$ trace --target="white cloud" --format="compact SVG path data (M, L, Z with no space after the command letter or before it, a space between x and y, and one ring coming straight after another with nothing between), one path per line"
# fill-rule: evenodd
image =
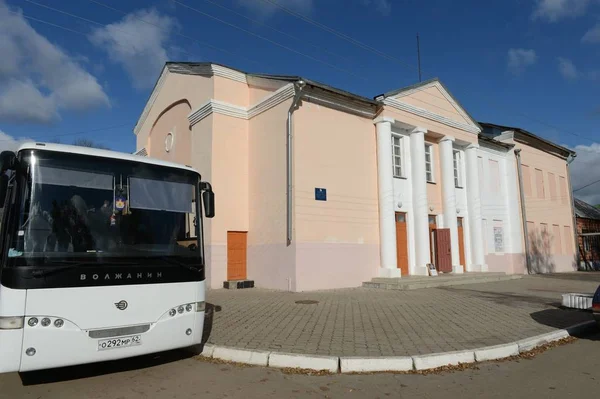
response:
M577 17L583 15L586 11L591 0L536 0L536 4L532 16L533 19L542 19L551 22L558 22L560 19Z
M274 3L276 3L284 7L303 14L308 14L314 9L314 0L273 0L272 2L269 0L238 0L238 3L264 18L268 17L276 13L280 9Z
M586 32L584 36L582 38L582 42L587 43L600 43L600 23L597 23L596 25Z
M148 88L153 86L164 64L168 59L168 53L167 48L173 31L177 26L177 22L174 18L161 14L154 9L139 10L127 15L121 20L101 28L95 28L88 38L93 44L105 50L112 62L122 65L131 78L135 88Z
M363 4L368 7L373 6L376 10L378 12L382 15L385 16L389 16L391 13L392 6L390 0L362 0Z
M0 152L8 150L12 151L16 151L19 146L21 142L27 141L27 139L17 139L4 132L0 129Z
M537 56L535 51L531 49L509 49L508 54L508 67L510 71L517 75L523 73L526 68L536 63L537 60Z
M559 71L564 78L570 80L575 80L579 78L580 74L576 67L571 60L562 57L558 57L558 65Z
M97 107L110 105L108 97L94 76L87 72L75 58L36 32L20 13L9 9L3 0L0 0L0 52L2 59L0 63L0 120L10 122L46 124L59 119L60 110L85 110Z
M578 155L570 166L573 191L588 184L600 179L600 170L597 166L600 162L600 143L593 143L589 146L583 145L578 145L573 149ZM593 205L600 204L600 182L589 187L574 193L575 196Z

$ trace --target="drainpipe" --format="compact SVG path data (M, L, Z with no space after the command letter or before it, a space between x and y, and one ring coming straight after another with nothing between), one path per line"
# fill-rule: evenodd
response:
M567 158L567 176L568 180L569 190L571 205L573 223L574 239L575 246L574 247L576 255L577 269L579 269L581 260L580 258L579 243L579 237L577 225L576 215L574 205L574 196L571 183L570 169L569 167L575 158L577 154L570 154Z
M292 224L293 220L292 197L292 181L293 167L292 163L293 149L292 139L293 131L293 113L298 106L299 101L302 95L302 90L306 83L302 80L300 80L294 84L295 94L291 105L288 111L287 122L287 190L286 194L287 200L287 247L292 243Z
M530 275L531 272L530 251L529 234L528 236L527 222L525 201L524 192L522 172L522 168L521 159L520 155L521 149L515 149L514 152L516 157L519 183L520 198L521 206L522 219L524 238L525 246L526 264L527 270Z

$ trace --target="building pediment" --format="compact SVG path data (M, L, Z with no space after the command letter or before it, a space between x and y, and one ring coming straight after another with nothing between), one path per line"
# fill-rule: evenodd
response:
M437 79L433 79L428 81L380 95L375 98L386 106L394 108L414 114L421 117L445 124L452 127L476 134L480 133L482 129L479 125L467 112L451 94L443 84Z

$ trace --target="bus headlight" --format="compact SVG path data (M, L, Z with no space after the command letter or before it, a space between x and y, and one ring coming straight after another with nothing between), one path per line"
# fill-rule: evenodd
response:
M178 308L178 313L181 313L179 314L183 313L184 309L183 305L180 305Z
M50 325L51 324L51 320L48 318L43 318L41 321L41 325L45 327Z
M0 317L0 330L16 329L20 329L23 328L24 324L24 317L22 316L10 316L8 317Z
M189 312L192 310L192 304L187 304L186 307L186 311Z
M28 320L28 325L31 327L33 327L37 325L38 321L39 320L35 317L33 317Z
M54 322L54 326L58 328L62 327L64 325L64 321L61 319L56 319Z
M171 317L175 316L176 312L176 311L175 309L171 309L169 312L169 314Z
M196 302L196 312L201 312L205 311L205 301L200 301L202 302Z

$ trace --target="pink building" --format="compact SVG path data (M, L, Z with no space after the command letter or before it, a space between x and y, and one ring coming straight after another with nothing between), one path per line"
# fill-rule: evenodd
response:
M573 257L573 237L566 234L572 209L570 202L561 201L563 185L569 185L564 149L506 133L492 139L481 135L482 127L458 103L440 81L436 79L369 99L299 77L251 74L213 63L167 63L135 128L139 154L190 165L212 183L216 198L216 216L205 225L208 287L219 288L226 282L252 280L260 287L296 291L358 286L374 277L398 277L410 275L428 275L428 265L433 263L440 272L502 271L508 273L523 273L526 269L522 219L516 150L532 170L542 170L542 179L554 176L544 191L545 204L526 200L527 219L551 234L560 234L561 246L544 261L553 261L555 271L567 270ZM552 200L552 186L557 194Z

